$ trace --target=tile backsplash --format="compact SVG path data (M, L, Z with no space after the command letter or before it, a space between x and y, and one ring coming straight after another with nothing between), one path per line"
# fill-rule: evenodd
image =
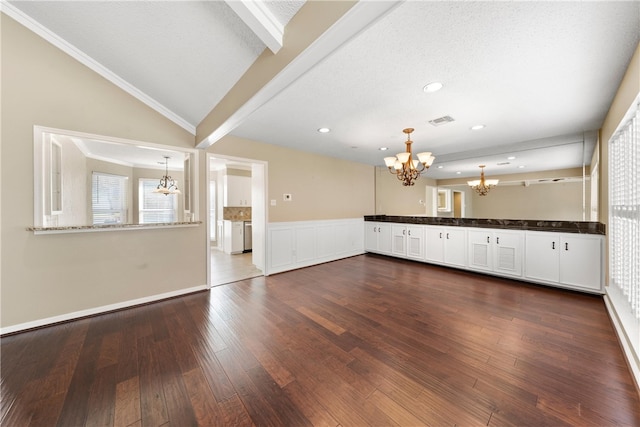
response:
M246 221L251 221L251 207L223 207L223 220Z

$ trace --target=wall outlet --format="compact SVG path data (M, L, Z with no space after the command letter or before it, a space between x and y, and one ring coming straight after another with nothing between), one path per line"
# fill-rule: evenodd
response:
M291 201L292 199L292 194L283 194L283 200L286 201Z
M276 206L277 204L276 200L275 199L271 199L270 201L270 205L272 206Z

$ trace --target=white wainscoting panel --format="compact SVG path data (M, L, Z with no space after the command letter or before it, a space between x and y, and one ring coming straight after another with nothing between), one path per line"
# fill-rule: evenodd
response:
M327 259L331 259L336 253L336 234L335 230L337 227L332 224L326 225L319 225L317 228L316 242L317 246L317 256L319 260Z
M295 247L293 251L293 254L297 263L302 263L313 262L316 257L316 247L315 243L316 231L315 227L311 226L295 227L293 231L295 234Z
M287 222L269 223L267 237L267 268L264 275L277 273L331 261L364 253L364 218L351 219Z
M294 252L294 244L293 240L294 236L294 232L293 228L280 228L271 230L269 230L268 237L269 241L268 243L269 247L267 251L268 266L270 269L276 269L285 268L294 262L293 250Z

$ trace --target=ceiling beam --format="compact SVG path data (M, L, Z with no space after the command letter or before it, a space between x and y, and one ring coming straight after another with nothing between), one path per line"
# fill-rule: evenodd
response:
M276 55L267 51L263 52L236 84L201 122L196 129L196 138L197 148L205 149L224 137L245 121L249 116L342 45L397 6L402 1L358 1L308 1L289 22L283 48Z
M275 54L283 47L283 39L284 27L271 12L262 0L225 0L227 4L268 48Z

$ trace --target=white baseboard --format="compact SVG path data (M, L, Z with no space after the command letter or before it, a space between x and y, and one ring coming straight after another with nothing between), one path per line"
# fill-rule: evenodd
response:
M619 341L622 347L625 358L635 381L636 389L640 391L640 362L637 357L632 345L626 332L622 325L622 324L613 304L608 294L604 294L604 301L608 312L611 319Z
M95 315L158 301L204 290L209 289L207 285L198 286L136 299L74 312L24 323L0 328L0 335L10 334L27 330L46 326L58 323Z

